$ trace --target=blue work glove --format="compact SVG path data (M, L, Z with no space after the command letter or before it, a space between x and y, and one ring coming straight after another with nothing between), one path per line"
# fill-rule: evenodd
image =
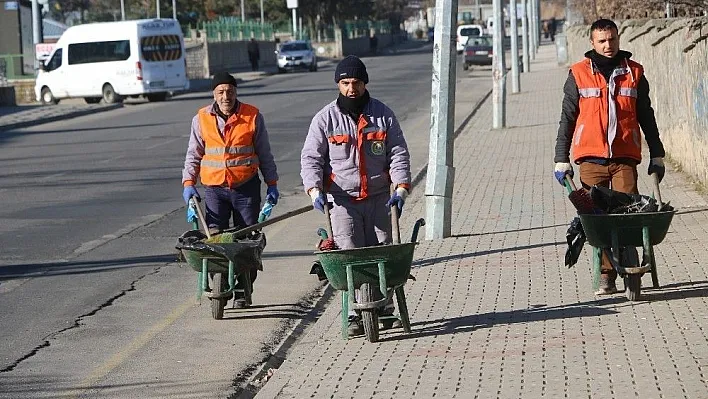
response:
M188 204L187 211L187 222L190 223L196 223L198 219L198 216L193 206L189 206Z
M560 163L555 163L554 174L555 177L561 185L565 186L565 175L569 175L572 180L574 174L571 163L567 163L559 162Z
M387 200L386 206L389 208L396 204L398 211L398 216L400 217L402 213L402 209L406 199L408 195L408 190L402 187L398 187L388 201Z
M325 195L318 189L314 188L309 191L309 192L313 205L313 207L323 213L325 212L324 208L326 201Z
M277 185L271 185L270 187L269 185L267 189L266 202L276 206L279 198L279 192L277 188Z
M648 174L650 175L657 172L659 182L661 182L665 174L665 167L663 157L654 157L656 158L651 158L648 169Z
M198 201L202 200L201 199L200 196L196 189L193 185L188 185L190 186L185 186L183 190L183 198L186 204L189 205L189 199L195 196Z

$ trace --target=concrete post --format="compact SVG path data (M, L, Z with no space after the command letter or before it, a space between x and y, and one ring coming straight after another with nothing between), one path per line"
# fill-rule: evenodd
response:
M506 126L506 117L505 113L506 99L506 71L504 50L503 43L504 20L502 4L502 0L493 0L493 16L494 20L493 27L493 90L492 94L493 116L493 128L498 129Z
M512 80L512 93L520 93L520 75L519 66L518 31L517 20L518 22L517 13L517 4L516 0L510 0L509 4L510 10L511 38L511 58L512 66L511 64Z
M530 72L530 58L529 37L528 8L527 10L528 0L521 0L523 5L522 26L522 46L523 72L525 73Z
M454 131L456 71L456 26L458 7L458 0L436 0L435 17L435 33L434 37L431 105L431 122L429 148L429 157L425 191L426 201L426 240L445 238L451 236L452 195L454 180L453 154L454 150Z

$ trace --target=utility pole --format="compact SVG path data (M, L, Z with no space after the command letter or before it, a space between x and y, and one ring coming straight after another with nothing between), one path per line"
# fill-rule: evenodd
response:
M493 89L492 93L493 107L493 128L498 129L506 126L506 117L505 113L506 99L506 73L505 58L503 44L504 19L503 15L502 0L493 0L493 16L494 20L493 25Z
M517 5L516 0L509 0L510 13L511 37L511 58L512 64L511 68L512 74L512 93L520 93L520 81L519 60L518 37L518 28L517 24L518 20L517 15Z
M456 69L456 27L458 8L458 0L436 0L434 37L431 106L431 114L429 148L429 157L425 188L426 204L426 240L445 238L451 236L452 196L454 181L454 168L453 164Z
M522 50L523 72L526 73L530 72L530 58L529 39L528 12L527 8L528 0L521 0L523 12L522 17Z

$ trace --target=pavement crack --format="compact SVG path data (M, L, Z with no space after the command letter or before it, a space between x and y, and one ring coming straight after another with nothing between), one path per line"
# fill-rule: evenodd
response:
M136 290L135 286L140 281L147 277L155 274L159 272L162 266L154 268L152 272L142 275L131 282L129 288L123 290L105 301L94 309L77 317L70 326L63 328L48 335L44 338L42 343L38 345L29 352L15 361L11 364L4 368L0 369L0 373L9 372L13 370L24 361L33 357L38 354L41 350L50 346L51 344L51 340L67 331L83 326L83 320L96 314L100 311L109 307L118 299L124 296L129 292Z

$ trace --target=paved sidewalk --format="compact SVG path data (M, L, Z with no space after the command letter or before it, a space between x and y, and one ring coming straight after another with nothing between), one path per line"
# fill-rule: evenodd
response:
M522 93L508 96L508 129L490 130L492 118L491 100L485 102L456 141L453 238L420 242L412 272L417 280L405 285L413 332L407 336L400 330L382 332L380 343L373 344L360 337L344 342L340 337L338 294L331 302L320 319L289 353L287 359L261 389L256 398L433 398L559 398L708 398L708 214L706 198L696 193L679 172L669 170L662 186L662 197L680 209L664 242L655 248L661 289L643 289L643 301L631 303L622 294L596 298L591 289L590 251L586 248L577 266L567 270L563 264L566 226L576 213L552 175L554 144L566 70L555 63L553 47L544 46L522 79ZM413 191L402 220L407 235L413 221L424 215L423 185ZM640 167L640 191L651 192L645 161ZM645 275L642 285L651 286L650 275Z

